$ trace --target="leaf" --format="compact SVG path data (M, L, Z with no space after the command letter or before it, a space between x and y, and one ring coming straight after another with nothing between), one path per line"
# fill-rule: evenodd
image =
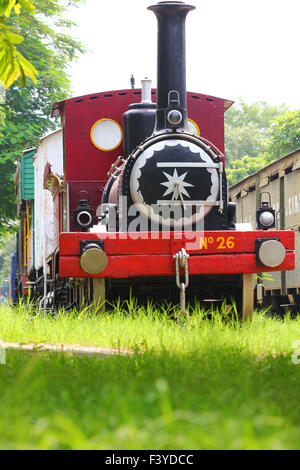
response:
M9 17L16 1L17 0L2 0L0 5L0 15L3 16Z
M37 82L36 75L38 75L38 72L32 64L23 56L18 51L18 57L20 65L24 71L25 75L29 76L36 84Z
M24 40L25 39L21 36L17 34L9 32L9 33L6 34L7 39L12 43L15 44L19 44L23 42Z
M33 13L35 12L35 8L33 3L29 0L18 0L18 3L27 11L31 13Z
M20 3L16 3L14 6L14 11L18 16L20 13L21 9L21 5Z
M23 8L30 13L34 13L35 9L34 4L29 0L0 0L0 16L6 16L7 18L10 17L12 10L18 15L20 14L21 8Z
M19 67L15 66L10 68L9 72L5 78L5 79L4 83L6 88L9 88L13 82L17 80L21 73Z
M26 86L26 82L25 75L32 79L34 83L38 83L36 77L38 73L34 66L17 50L12 41L19 43L23 42L22 36L11 33L5 34L5 38L0 46L0 81L4 82L5 88L8 89L21 75L22 79L22 86Z

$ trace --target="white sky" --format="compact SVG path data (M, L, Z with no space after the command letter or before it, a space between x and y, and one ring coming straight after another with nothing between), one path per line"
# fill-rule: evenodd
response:
M285 103L292 109L300 109L300 0L191 0L191 4L197 8L188 14L186 23L187 67L187 90L234 100L241 96L248 102L263 101L278 105ZM70 69L75 96L130 87L130 77L133 72L136 79L136 87L140 87L140 79L146 76L153 79L153 87L156 87L156 49L157 21L154 13L147 10L147 6L158 2L149 0L86 0L86 4L70 11L70 17L78 23L78 28L74 28L72 34L82 40L90 52L81 57Z

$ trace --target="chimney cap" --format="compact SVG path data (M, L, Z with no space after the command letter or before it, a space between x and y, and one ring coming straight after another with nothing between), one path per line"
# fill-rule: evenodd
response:
M192 10L196 8L195 6L184 3L183 1L170 0L168 1L161 1L154 5L149 6L147 9L150 10L154 9L154 8L167 6L182 7L189 8L187 9Z

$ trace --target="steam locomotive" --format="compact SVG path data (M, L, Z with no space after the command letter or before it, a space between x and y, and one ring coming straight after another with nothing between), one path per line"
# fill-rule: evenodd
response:
M129 294L147 296L157 294L166 299L180 295L181 312L185 312L185 294L203 301L220 301L229 295L241 300L241 310L244 318L251 316L253 305L253 273L294 269L294 232L274 230L274 210L264 202L257 212L258 231L250 231L234 224L235 204L229 201L224 154L224 112L233 103L228 100L186 91L185 30L186 15L195 8L181 1L162 1L147 8L155 14L158 22L158 63L157 90L152 90L150 79L142 80L142 90L133 88L78 97L54 104L51 116L60 116L63 128L41 139L37 148L24 151L15 177L18 189L18 211L21 222L18 240L18 267L17 290L22 295L29 290L42 299L45 309L62 305L66 308L86 302L99 301ZM27 193L30 170L33 189Z

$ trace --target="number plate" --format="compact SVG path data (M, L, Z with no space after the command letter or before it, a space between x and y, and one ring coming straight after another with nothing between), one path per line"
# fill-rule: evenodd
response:
M234 249L235 245L235 237L233 236L214 236L208 235L210 236L200 236L199 239L199 249L202 250L208 250L212 249L223 250L230 250Z

